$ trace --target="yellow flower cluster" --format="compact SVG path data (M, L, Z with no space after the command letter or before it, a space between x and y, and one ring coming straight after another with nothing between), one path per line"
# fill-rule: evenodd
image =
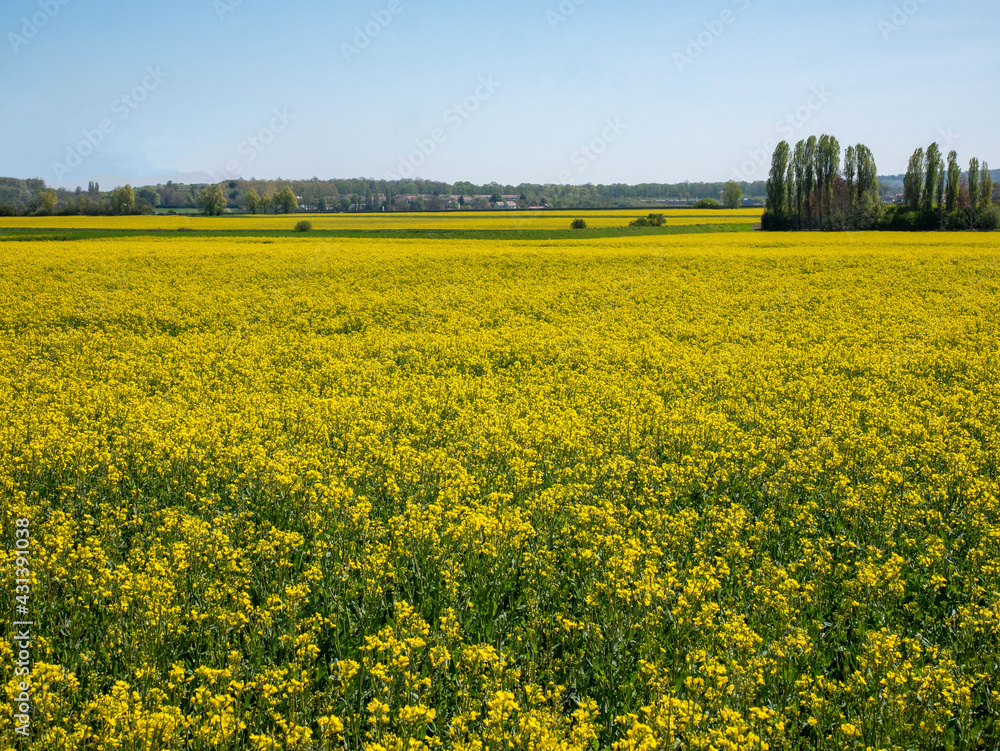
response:
M15 519L29 519L31 536L32 749L613 750L972 749L994 747L1000 734L997 697L1000 662L1000 243L991 235L746 234L542 242L196 238L185 237L0 243L0 515L6 536ZM18 686L10 637L0 641L0 727L10 727ZM0 551L0 592L14 593L13 536Z

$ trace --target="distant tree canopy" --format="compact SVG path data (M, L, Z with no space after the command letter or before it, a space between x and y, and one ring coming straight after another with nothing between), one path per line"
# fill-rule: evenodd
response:
M697 209L718 209L722 208L722 204L717 199L711 198L703 198L693 204L692 208Z
M159 206L161 202L161 198L158 192L152 187L146 186L135 191L136 200L142 200L148 203L151 207L155 207Z
M272 200L274 210L278 213L294 213L298 205L298 200L295 194L289 186L285 186L276 194Z
M318 211L487 210L492 196L504 202L515 200L519 208L540 206L552 209L642 208L650 210L669 205L690 205L700 198L719 198L725 187L724 182L668 184L664 183L584 185L522 183L517 185L479 184L464 181L449 183L417 179L392 181L367 179L299 180L231 178L218 183L229 210L258 213L284 210L285 203L274 203L274 199L286 186L296 198L292 210ZM200 209L199 197L212 184L188 184L169 181L161 184L134 187L134 211L141 212ZM102 192L100 185L93 181L84 188L55 189L57 200L55 214L112 214L111 192ZM22 215L45 210L39 199L39 193L47 187L42 179L0 178L0 206L4 211ZM763 205L765 181L741 181L739 185L744 197Z
M135 194L132 185L128 185L116 187L112 192L110 199L112 213L118 215L130 214L134 212L136 203Z
M245 209L253 214L255 214L262 208L261 197L253 188L250 188L245 195L244 200Z
M50 215L55 213L57 202L57 195L55 191L51 190L45 190L38 193L39 212Z
M461 181L453 183L417 179L401 180L345 179L323 180L315 178L304 180L226 178L217 183L225 202L224 210L260 213L291 211L355 211L494 210L489 199L498 198L506 210L508 202L515 202L518 208L579 209L615 208L654 211L670 206L690 206L702 198L726 199L726 192L736 193L728 182L575 185L522 183L517 185ZM857 209L868 185L875 184L875 200L880 189L890 201L896 187L902 192L904 176L890 176L885 186L875 176L873 160L857 147L848 147L840 169L839 154L827 137L804 141L795 151L786 142L787 154L776 149L777 163L786 167L780 181L747 181L738 176L729 182L739 186L745 202L755 205L779 206L797 222L801 203L804 220L808 209L813 227L819 226L818 214L838 216L849 193ZM41 198L42 191L53 190L56 195L55 215L106 215L114 212L145 213L199 209L199 197L213 184L189 184L174 182L134 187L132 203L120 195L113 206L114 191L103 191L96 181L74 189L48 188L42 179L0 178L0 213L22 215L51 211L51 197ZM948 159L944 168L935 169L934 203L954 201L947 214L970 208L970 188L980 206L983 195L991 202L1000 171L988 174L989 184L984 181L982 165L978 165L970 182L958 167L957 184L953 171L957 164ZM928 166L921 165L918 207L923 208ZM810 147L814 150L811 170L805 158ZM284 200L276 200L287 186ZM834 157L833 165L820 159ZM771 164L772 179L777 164ZM806 190L810 177L813 189Z
M722 192L722 202L725 207L729 209L735 209L742 206L743 193L739 184L735 181L728 181L725 185Z
M222 190L221 186L217 184L205 188L200 194L198 198L198 204L203 213L208 216L216 216L220 215L226 210L227 200Z

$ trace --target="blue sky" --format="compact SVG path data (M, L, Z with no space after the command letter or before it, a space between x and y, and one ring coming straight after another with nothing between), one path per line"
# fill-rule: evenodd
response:
M773 143L826 133L873 148L881 174L900 173L913 149L936 140L965 160L974 155L1000 166L1000 39L995 0L815 0L720 0L698 3L663 0L508 0L502 3L442 0L378 0L367 2L184 0L162 3L109 0L5 0L0 11L0 175L44 178L49 184L74 185L98 179L106 189L115 184L243 178L419 177L455 182L667 182L765 178Z

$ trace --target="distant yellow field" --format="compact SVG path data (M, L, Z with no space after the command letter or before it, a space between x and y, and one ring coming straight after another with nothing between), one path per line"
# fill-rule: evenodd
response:
M316 229L347 229L370 230L398 229L485 230L537 229L568 229L573 219L582 218L593 228L621 227L650 212L642 210L613 211L482 212L353 214L233 215L218 217L205 217L198 215L165 215L133 217L88 217L84 216L52 217L0 218L0 228L111 229L153 229L174 230L181 228L212 230L291 230L297 221L308 218ZM758 224L762 212L758 209L734 210L686 210L664 211L668 225L733 224Z

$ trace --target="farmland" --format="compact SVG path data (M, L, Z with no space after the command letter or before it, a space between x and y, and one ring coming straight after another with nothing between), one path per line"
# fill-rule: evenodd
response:
M318 214L305 215L317 230L341 231L345 230L366 231L405 230L475 231L498 230L502 231L567 229L573 218L582 217L594 228L620 228L644 213L640 210L616 211L530 211ZM180 215L129 216L125 217L73 216L0 217L0 229L26 229L175 230L251 232L287 230L294 226L295 219L288 215L258 215L242 214L213 217L186 214ZM752 225L760 223L761 209L711 210L680 209L666 212L666 224L673 226L728 224Z
M1000 248L994 235L761 233L469 240L460 231L566 229L566 216L314 218L317 230L457 229L450 239L253 235L290 226L291 217L0 218L6 229L142 230L147 236L1 242L0 511L6 535L22 518L30 531L33 715L31 748L433 749L975 749L997 744L1000 661ZM3 725L11 726L18 685L9 633L3 641ZM13 535L8 535L0 575L3 592L16 592ZM237 225L245 236L156 235L183 226L222 231ZM637 212L586 215L597 229L621 226ZM724 221L751 226L760 216L738 211ZM709 221L708 214L670 217L681 226Z

